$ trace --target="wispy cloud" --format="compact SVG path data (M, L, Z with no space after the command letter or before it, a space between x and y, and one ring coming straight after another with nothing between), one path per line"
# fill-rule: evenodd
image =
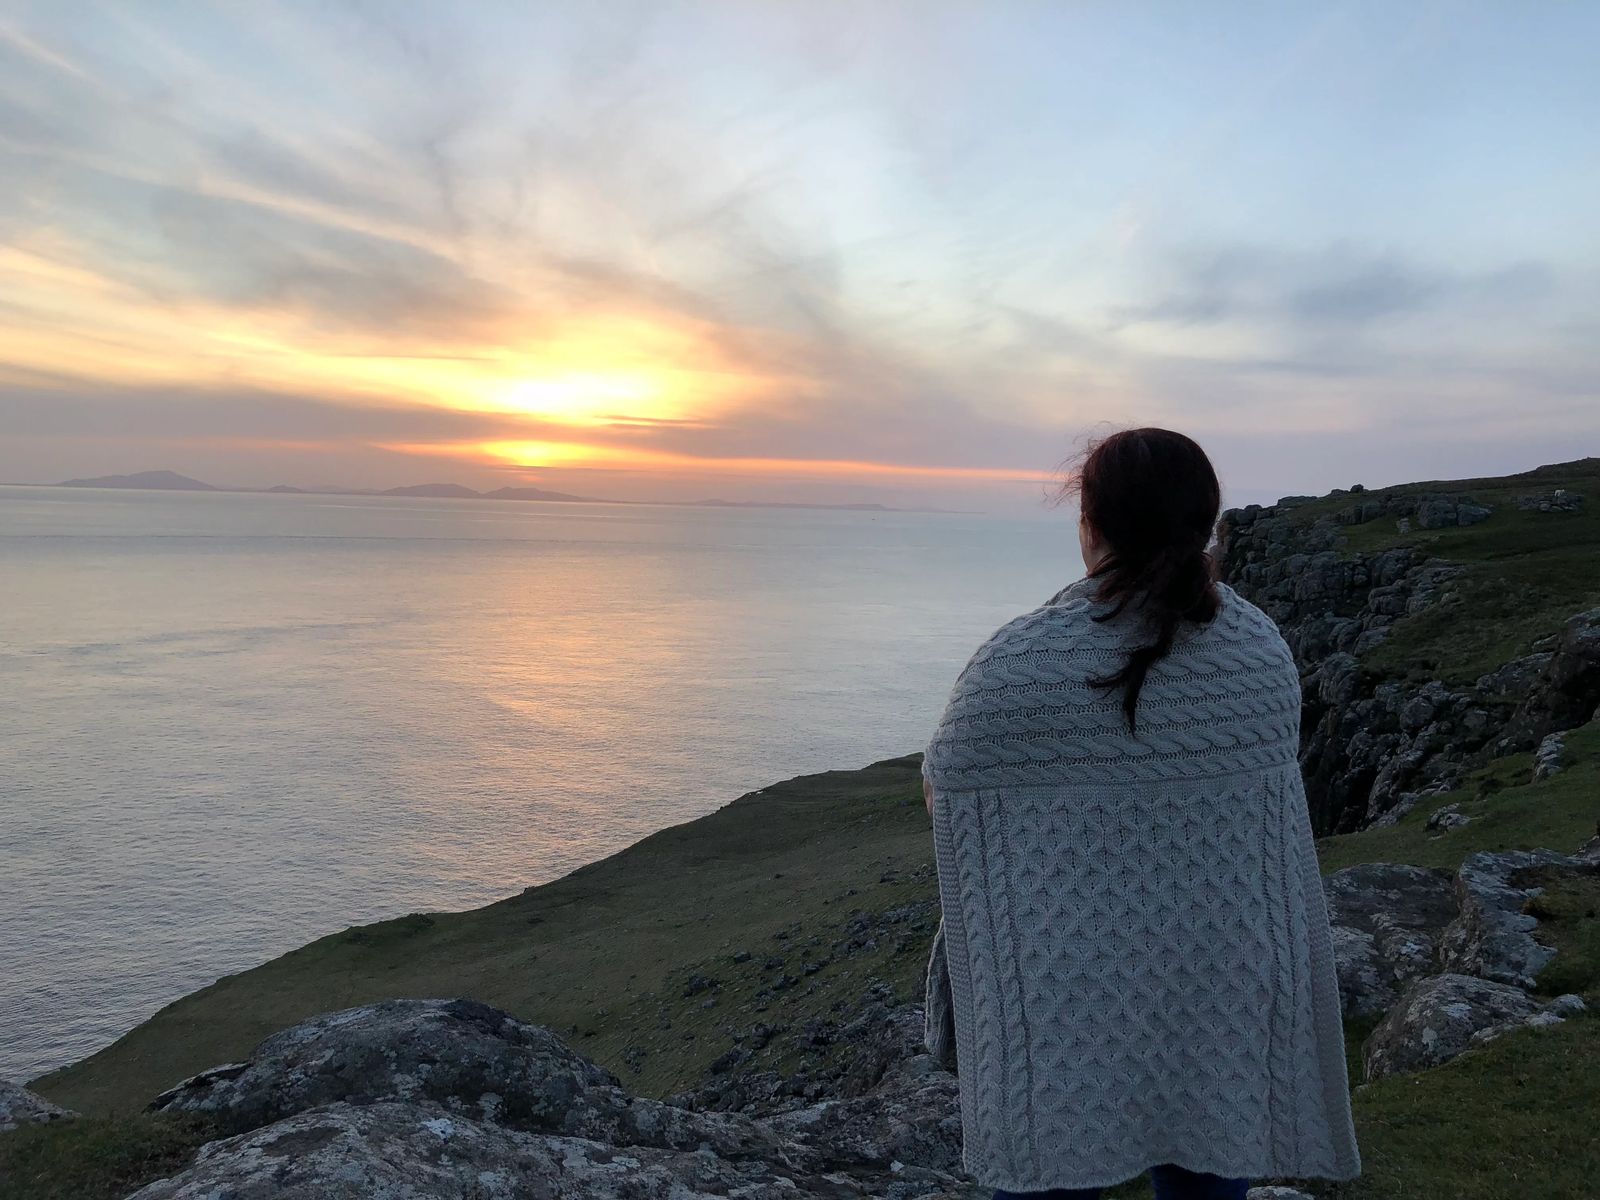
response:
M1034 478L1062 458L1076 436L1109 421L1162 420L1241 448L1268 430L1287 446L1386 430L1408 438L1450 420L1453 440L1504 438L1497 408L1514 401L1540 446L1600 437L1600 419L1582 405L1600 378L1592 319L1600 254L1586 226L1514 236L1485 224L1420 230L1398 195L1344 217L1336 204L1282 198L1264 221L1238 218L1275 179L1252 155L1311 191L1331 154L1364 171L1338 124L1349 97L1307 100L1370 34L1356 18L1240 21L1241 57L1190 48L1133 17L1002 6L983 22L920 6L769 12L699 4L452 13L357 4L263 3L225 12L176 0L161 9L36 7L0 33L0 428L21 448L0 470L14 478L45 445L70 474L74 439L140 438L138 455L224 443L317 447L368 474L453 455L461 472L505 467L484 445L569 445L655 480L731 463L847 464L864 481L918 472L947 482ZM1370 61L1361 86L1402 96L1409 77ZM1310 449L1278 455L1262 475L1325 467ZM1424 26L1406 19L1395 40L1413 56ZM1081 76L1059 70L1058 46L1080 47ZM1552 165L1536 181L1554 197L1571 182ZM1468 165L1477 187L1498 187L1488 163ZM1277 110L1297 106L1319 145ZM1449 165L1418 162L1415 187Z

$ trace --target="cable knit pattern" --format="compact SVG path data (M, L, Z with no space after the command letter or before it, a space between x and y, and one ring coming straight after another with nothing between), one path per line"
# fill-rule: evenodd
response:
M1128 616L1105 622L1088 580L1003 627L977 651L959 678L924 761L934 792L935 845L944 918L931 966L949 979L930 982L929 996L950 1011L929 1014L930 1039L954 1026L967 1170L986 1186L1023 1192L1113 1185L1163 1161L1227 1176L1353 1178L1359 1171L1327 914L1297 762L1300 689L1293 658L1270 619L1224 585L1218 617L1181 635L1171 654L1151 669L1138 704L1138 735L1128 733L1116 695L1086 682L1119 666L1139 628Z

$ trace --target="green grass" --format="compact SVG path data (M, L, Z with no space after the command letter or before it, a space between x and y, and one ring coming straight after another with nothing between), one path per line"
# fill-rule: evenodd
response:
M1579 874L1539 868L1517 882L1542 884L1545 890L1526 905L1524 910L1539 920L1536 937L1557 950L1557 955L1537 977L1537 990L1550 996L1577 992L1592 1006L1600 1005L1600 872Z
M1324 873L1365 862L1400 862L1423 866L1455 868L1472 852L1546 847L1570 853L1595 834L1600 811L1600 723L1593 722L1566 735L1566 751L1570 764L1559 775L1531 784L1532 754L1519 754L1498 759L1469 775L1460 789L1434 797L1426 797L1394 826L1326 837L1318 841L1319 860ZM1425 829L1430 813L1449 803L1459 803L1463 813L1473 818L1468 824L1443 833Z
M1396 546L1409 546L1434 557L1464 564L1466 573L1454 586L1460 602L1436 606L1398 621L1387 639L1364 657L1364 665L1386 676L1466 683L1514 658L1530 653L1539 639L1556 632L1570 615L1600 605L1600 458L1591 458L1509 477L1410 484L1367 493L1370 499L1405 494L1440 493L1467 496L1496 510L1488 520L1475 526L1399 534L1394 518L1384 517L1342 530L1346 552L1372 554ZM1585 505L1576 513L1522 512L1514 507L1517 495L1563 488L1585 495ZM1330 497L1292 510L1291 521L1301 525L1350 507L1361 497Z
M471 996L557 1030L582 1052L616 1072L632 1091L664 1096L698 1082L709 1063L733 1045L733 1034L761 1021L795 1026L858 998L872 980L886 980L903 1000L919 995L931 927L882 937L873 948L834 955L855 910L876 913L935 898L931 836L915 757L850 772L831 772L781 783L738 800L700 820L665 830L612 857L499 903L468 912L417 915L337 933L185 997L91 1058L28 1085L59 1103L92 1114L128 1113L191 1073L245 1056L264 1036L318 1013L394 997ZM754 993L786 973L797 982L763 1001ZM715 988L686 997L687 980L696 973L719 981ZM833 959L809 975L806 965Z
M113 1118L89 1118L23 1127L0 1135L0 1200L118 1200L155 1179L167 1177L179 1170L214 1133L208 1123L195 1119L142 1114Z
M1364 1171L1361 1178L1325 1191L1341 1200L1419 1200L1436 1197L1458 1200L1575 1200L1596 1195L1600 1172L1600 1124L1595 1119L1595 1070L1600 1061L1600 1020L1586 1015L1547 1029L1524 1030L1499 1038L1442 1066L1416 1075L1390 1077L1356 1090L1353 1100Z

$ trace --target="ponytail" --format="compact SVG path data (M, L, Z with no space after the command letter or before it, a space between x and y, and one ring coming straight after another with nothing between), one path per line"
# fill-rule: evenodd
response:
M1206 549L1220 508L1220 489L1213 468L1201 448L1186 436L1162 429L1137 429L1115 434L1091 448L1074 482L1082 503L1083 518L1110 550L1089 576L1100 581L1096 597L1114 607L1093 619L1105 623L1130 610L1139 617L1149 641L1132 649L1119 671L1089 681L1093 687L1122 689L1122 707L1130 732L1136 731L1137 700L1150 669L1169 653L1183 624L1203 625L1215 617L1220 607L1213 561Z

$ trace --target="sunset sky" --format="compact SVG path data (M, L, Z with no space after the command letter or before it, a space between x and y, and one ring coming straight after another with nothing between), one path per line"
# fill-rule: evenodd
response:
M0 0L0 482L164 468L237 485L531 484L608 497L863 501L1022 510L1085 434L1129 423L1168 423L1202 439L1238 498L1517 469L1600 452L1600 4L821 3L340 3Z

